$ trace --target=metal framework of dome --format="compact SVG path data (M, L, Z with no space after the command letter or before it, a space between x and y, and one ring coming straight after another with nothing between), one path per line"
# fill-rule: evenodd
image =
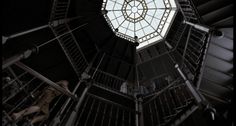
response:
M115 34L119 37L123 38L132 42L138 42L139 44L137 50L150 44L158 42L164 38L165 38L167 32L175 16L177 9L176 5L175 0L103 0L102 11L105 18L107 22Z

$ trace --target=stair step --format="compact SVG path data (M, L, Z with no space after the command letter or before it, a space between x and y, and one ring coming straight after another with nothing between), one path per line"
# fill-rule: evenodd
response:
M211 12L212 11L219 9L233 2L229 0L210 0L212 1L208 1L208 2L197 7L198 11L200 15L204 15Z
M200 86L200 90L202 90L206 92L207 92L207 93L212 95L223 99L227 99L231 97L232 90L228 88L224 87L221 86L211 81L204 79L203 78Z
M221 27L232 27L233 25L233 16L229 16L229 17L224 18L214 22L211 24L212 26Z
M232 61L234 56L232 51L230 51L215 44L211 43L208 50L208 54L209 54L216 57L226 61L226 62L230 62Z
M222 8L216 10L206 14L202 16L202 19L208 24L214 23L215 21L220 20L233 15L233 4L230 4L230 5L222 7Z
M232 80L232 76L226 74L215 70L213 69L211 69L207 67L204 69L204 72L203 77L207 78L211 80L222 84L223 85L224 85L231 81Z
M222 72L224 73L228 73L233 70L233 64L225 61L213 56L209 55L207 55L207 57L205 61L206 62L206 66L208 66L212 68Z

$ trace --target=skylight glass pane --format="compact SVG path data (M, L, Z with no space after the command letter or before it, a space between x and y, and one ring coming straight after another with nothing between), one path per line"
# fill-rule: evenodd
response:
M153 2L153 0L146 0L146 4L147 3Z
M165 8L163 0L155 0L156 6L158 6L158 8Z
M117 3L116 2L114 9L115 10L121 10L122 9L122 5ZM122 12L120 11L115 11L118 12Z
M108 24L115 26L111 28L115 32L117 36L124 38L130 41L135 42L134 36L138 36L138 41L140 44L139 48L143 47L151 43L157 42L163 39L164 38L160 36L165 36L175 15L176 5L174 0L141 0L143 1L137 0L103 0L107 4L103 4L102 10L103 9L108 11L108 13L104 14L104 16L108 22ZM111 23L111 24L109 22L110 19ZM167 5L168 9L166 7Z
M146 15L145 18L145 20L149 22L150 24L152 21L153 19L154 18L148 15Z
M159 24L160 20L157 19L155 17L151 23L152 26L157 29Z
M126 34L130 36L134 36L134 32L129 30L127 30Z
M153 1L149 3L147 3L148 8L154 10L155 10L156 6L156 5Z
M110 19L110 20L114 20L115 18L114 14L112 13L114 12L108 12L107 14Z
M128 28L128 27L130 23L129 21L125 20L122 25L122 27L127 28Z
M136 36L144 36L144 34L142 30L139 30L135 32L136 34Z
M140 21L140 23L142 27L143 28L149 25L145 20L141 20L143 21Z
M113 8L115 4L113 1L108 0L107 2L106 9L109 10L113 10Z
M115 20L111 21L111 22L114 28L117 28L119 25L116 20Z
M132 31L134 31L134 23L130 23L129 25L129 29ZM132 37L134 37L133 35ZM134 33L133 34L134 36Z
M144 31L147 33L151 33L156 31L149 25L149 26L144 28Z
M116 17L124 17L121 15L123 15L121 11L115 11L114 13Z
M122 27L119 27L119 32L124 33L126 32L126 29Z
M122 16L118 18L117 19L117 20L120 26L122 24L124 20L125 20L123 16Z
M142 28L139 22L137 23L135 23L135 30L137 31L141 29Z
M165 11L163 9L160 9L156 10L156 12L154 16L155 18L160 19L161 19L164 14Z

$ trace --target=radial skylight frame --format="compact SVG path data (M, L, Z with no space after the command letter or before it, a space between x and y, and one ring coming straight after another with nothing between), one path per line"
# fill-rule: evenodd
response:
M102 11L105 18L109 25L113 31L117 36L125 39L132 42L138 42L139 44L138 49L142 48L151 44L158 42L166 37L166 35L172 23L177 11L177 7L175 1L176 0L103 0Z

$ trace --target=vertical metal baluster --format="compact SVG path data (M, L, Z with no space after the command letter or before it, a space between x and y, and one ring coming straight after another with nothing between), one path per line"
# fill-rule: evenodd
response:
M160 116L158 112L157 107L156 100L154 100L154 106L157 117L158 118L157 121L158 124L156 125L160 125Z
M119 115L119 111L120 111L119 107L117 107L116 116L115 120L116 118L116 126L118 126L118 123L119 119L118 121Z
M129 126L131 126L132 113L130 110L129 115Z
M85 122L85 126L86 126L92 111L95 103L96 103L97 100L94 98L90 109L87 117Z
M103 115L102 119L101 126L103 126L103 122L105 117L107 106L107 104L105 104L104 111L103 110Z
M112 113L113 105L112 103L110 114L109 117L109 121L108 126L110 126L111 119L113 112Z
M26 97L17 105L12 109L8 112L8 114L12 113L15 109L19 107L25 100L26 99L30 97L32 92L34 92L45 82L41 82L38 87L37 87Z
M152 126L154 125L153 116L151 108L151 104L150 106L151 103L152 102L148 103L148 105L149 111L151 115L151 122Z
M102 103L101 101L97 101L99 102L98 105L96 113L93 124L92 125L94 126L96 122L99 110Z
M92 97L88 95L87 95L87 98L85 102L84 101L84 106L80 109L82 109L82 111L79 116L77 120L78 121L74 123L77 124L74 126L77 126L79 123L80 119L82 116L84 112L86 105L87 107L88 99Z

